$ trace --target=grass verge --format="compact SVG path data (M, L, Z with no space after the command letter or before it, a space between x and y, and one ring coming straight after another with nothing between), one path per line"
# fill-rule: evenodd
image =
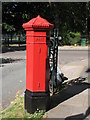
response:
M12 119L16 118L14 119L19 118L23 120L24 120L28 118L31 120L35 119L39 120L43 117L44 111L42 110L39 111L34 113L35 114L30 114L25 111L24 106L24 97L20 97L16 99L15 100L12 106L3 112L1 113L2 119L10 120L10 118L14 118Z
M16 97L15 101L12 103L11 107L6 110L2 112L0 116L3 118L1 119L8 120L12 119L12 118L16 120L17 119L19 118L21 120L28 120L28 119L32 120L36 119L34 120L41 120L42 116L43 118L44 112L43 110L38 110L40 111L33 113L35 114L30 114L26 112L28 111L25 111L24 106L24 97ZM67 88L67 83L64 83L62 84L57 87L57 91L56 94L60 93L61 91Z

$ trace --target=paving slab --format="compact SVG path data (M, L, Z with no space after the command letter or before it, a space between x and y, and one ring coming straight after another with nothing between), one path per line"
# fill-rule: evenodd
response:
M62 73L64 73L66 77L67 75L68 79L69 80L74 79L80 77L80 75L85 67L88 66L88 59L84 59L84 60L72 62L69 63L64 65L65 66L60 67L62 66L58 66L61 68Z
M61 67L62 72L69 78L69 84L67 88L59 93L58 95L55 95L52 97L51 104L53 104L53 106L50 110L46 112L44 116L46 116L48 118L59 118L67 120L74 120L69 118L78 118L78 120L82 118L82 120L84 120L84 118L87 118L90 113L90 108L88 102L89 104L88 99L88 89L90 88L90 84L86 81L86 79L83 81L80 80L75 82L74 80L79 77L81 76L83 69L87 66L88 68L88 59L85 59L85 60L74 62L72 62ZM55 103L55 107L54 105Z
M88 95L88 90L86 90L81 93L72 97L67 100L64 101L57 106L47 112L46 113L45 115L49 118L67 118L69 116L73 116L74 115L75 116L79 114L85 114L88 108L88 97L87 93ZM84 95L85 94L87 95Z

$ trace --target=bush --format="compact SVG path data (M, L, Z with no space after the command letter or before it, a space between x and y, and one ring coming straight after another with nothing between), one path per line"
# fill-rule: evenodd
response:
M78 32L74 33L76 32L67 32L63 34L63 38L62 43L64 45L72 45L76 44L79 45L81 40L81 34Z

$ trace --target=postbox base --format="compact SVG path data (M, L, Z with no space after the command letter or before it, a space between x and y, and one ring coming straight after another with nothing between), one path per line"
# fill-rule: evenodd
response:
M33 113L38 110L45 110L45 111L49 110L50 104L50 95L48 91L48 93L38 92L40 93L35 93L28 90L26 90L25 93L25 99L24 97L25 101L25 108L27 111L27 112L32 114Z

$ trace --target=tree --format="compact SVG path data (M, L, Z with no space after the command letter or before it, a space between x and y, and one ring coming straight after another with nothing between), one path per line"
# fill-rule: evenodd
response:
M86 3L84 2L78 3L80 2L58 2L60 3L56 2L47 3L39 2L16 2L8 3L3 2L2 7L2 15L3 29L3 33L19 33L23 31L22 25L23 23L28 21L34 17L35 17L39 14L44 18L48 20L50 22L54 24L55 28L59 28L60 34L63 35L66 31L66 33L71 31L74 32L79 32L83 33L84 29L85 31L86 21Z

